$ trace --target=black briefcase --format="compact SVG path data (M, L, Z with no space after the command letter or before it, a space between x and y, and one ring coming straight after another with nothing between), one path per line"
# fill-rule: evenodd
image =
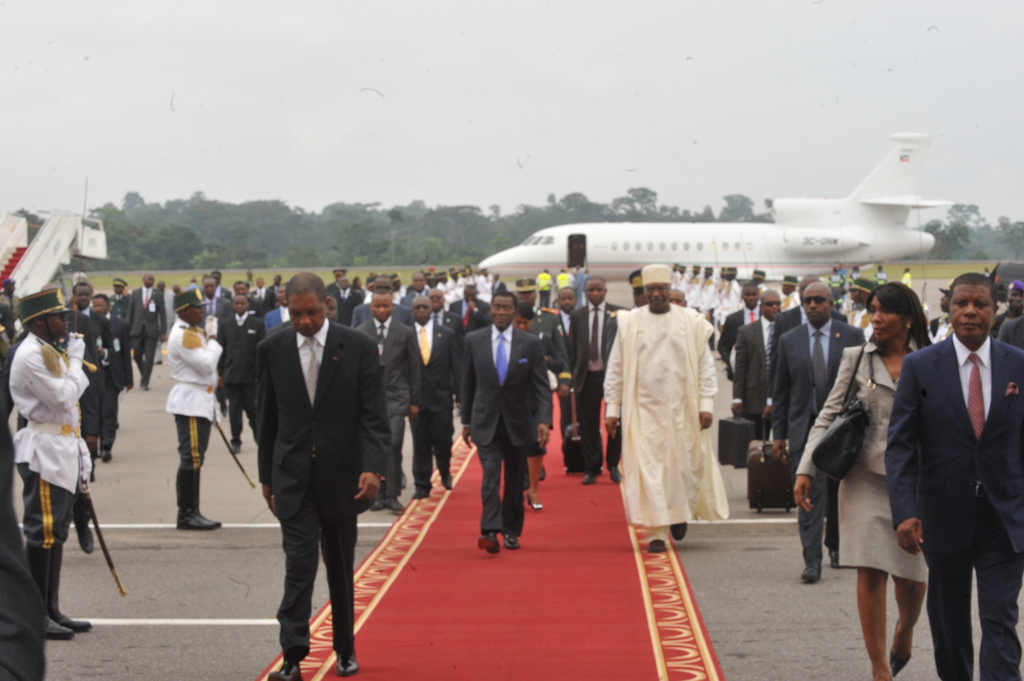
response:
M567 426L563 435L562 449L564 466L567 474L584 473L584 464L576 407L576 395L574 390L570 388L570 395L572 422Z
M753 421L740 417L719 420L719 432L718 447L720 464L733 466L737 468L747 468L748 447L755 436L755 425Z

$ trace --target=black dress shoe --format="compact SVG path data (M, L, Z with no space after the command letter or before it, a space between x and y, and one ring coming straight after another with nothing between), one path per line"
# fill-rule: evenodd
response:
M47 621L45 635L47 640L70 640L74 638L75 634L72 630L64 627L47 617Z
M582 484L587 485L591 485L596 483L597 477L594 473L586 473L583 479Z
M232 452L236 454L240 453L241 449L241 441L231 441L231 446Z
M301 671L298 663L286 660L278 671L269 673L268 681L302 681Z
M904 658L898 658L890 651L889 661L891 673L891 676L894 677L904 668L911 659L910 655Z
M406 488L407 484L406 476L405 473L401 473L401 484L400 489L403 490Z
M488 532L481 535L478 540L478 547L486 551L491 554L496 554L500 552L500 549L495 532Z
M829 550L830 561L830 565L832 569L840 569L839 550Z
M405 508L398 500L397 498L392 497L384 500L384 507L396 514L400 514L404 512Z
M87 523L83 523L82 525L76 525L76 530L80 546L83 552L90 555L94 550L94 541L92 532Z
M92 628L92 624L87 621L74 620L66 615L60 613L55 617L51 617L51 621L75 633L82 633L90 631Z
M359 672L359 666L354 654L344 659L339 656L336 668L336 674L341 677L353 676Z
M664 541L660 539L655 539L650 542L648 548L648 553L664 553L666 550L666 546Z
M441 477L441 482L443 486L446 490L452 490L452 478L450 474L443 474Z
M101 454L101 458L102 462L107 463L112 460L112 453L110 449L104 449Z
M385 506L385 502L382 497L378 496L373 501L370 508L371 511L377 511L384 510Z
M808 584L819 582L821 574L821 569L820 565L807 565L801 574L801 581Z
M142 385L141 388L142 391L149 391L150 389L151 388L147 385Z
M688 528L688 523L680 523L678 524L672 524L670 528L673 539L677 541L681 541L685 538Z
M196 530L201 531L218 529L222 524L216 521L212 521L202 516L192 509L186 511L179 511L176 528L179 530Z
M417 488L412 497L414 499L423 499L429 497L430 493L430 489Z
M609 469L610 477L611 481L617 484L622 482L621 474L618 467L612 467Z
M515 550L520 549L521 545L517 537L509 535L505 535L503 543L506 549L511 550Z

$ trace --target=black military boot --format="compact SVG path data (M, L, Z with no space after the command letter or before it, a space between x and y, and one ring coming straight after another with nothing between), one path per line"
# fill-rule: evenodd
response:
M81 549L87 554L93 553L94 549L94 541L92 532L89 526L90 514L88 506L88 502L83 493L77 493L73 507L73 519L76 532Z
M43 602L48 603L48 592L51 549L26 545L26 556L32 577L37 586ZM74 632L55 622L47 614L46 618L45 633L47 640L69 640L74 638Z
M60 577L62 565L63 544L55 544L50 551L48 596L46 602L47 609L50 619L65 628L77 633L89 631L92 626L90 622L74 620L60 612L59 604Z
M182 530L209 530L216 529L220 524L215 524L199 515L197 511L196 494L197 490L193 474L193 470L179 470L177 476L178 510L177 529Z
M213 529L220 528L223 523L209 519L203 516L199 508L200 502L200 488L201 470L196 468L193 472L194 477L195 501L195 514L204 521L213 525Z

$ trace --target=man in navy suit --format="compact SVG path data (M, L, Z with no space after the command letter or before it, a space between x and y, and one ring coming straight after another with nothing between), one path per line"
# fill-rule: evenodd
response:
M280 326L284 323L290 321L288 309L287 294L286 286L280 285L275 299L279 304L265 314L264 319L265 328L269 332Z
M462 396L463 439L468 444L476 442L483 473L481 491L483 507L478 547L494 554L500 551L496 536L500 531L504 537L504 546L511 551L520 548L519 537L522 532L524 515L523 494L527 449L531 439L536 436L542 447L547 442L551 419L551 400L543 347L540 338L511 327L517 303L515 296L508 292L500 292L491 299L493 325L465 335L465 366ZM532 427L535 415L531 413L531 391L538 424L535 434ZM498 493L504 463L504 496Z
M1021 647L1016 631L1019 596L1024 568L1024 405L1024 352L989 337L996 306L995 285L981 273L959 275L951 287L952 338L909 355L903 361L889 427L886 467L893 520L900 546L914 555L923 550L929 570L927 604L938 676L945 681L972 679L973 668L971 609L972 573L976 576L982 633L979 662L980 679L1020 679Z
M778 340L777 370L773 396L772 426L774 456L779 460L788 460L794 478L805 448L808 434L836 379L843 349L863 344L863 333L857 328L831 318L833 303L829 287L821 281L807 285L801 303L808 322L781 335ZM816 475L811 490L812 510L797 512L805 567L800 577L804 583L814 583L820 579L822 554L822 532L827 508L830 530L826 542L832 552L833 567L838 567L838 520L836 516L837 504L826 504L827 491L826 476Z
M475 285L467 285L464 290L464 299L451 303L449 310L452 314L464 328L467 334L490 325L489 307L488 303L479 300L477 296L477 289Z
M454 429L452 420L453 394L458 403L462 377L461 358L454 330L434 323L431 301L424 295L412 299L411 307L416 324L413 328L423 364L421 387L421 406L417 419L410 423L413 437L413 476L415 487L413 498L425 498L430 494L432 463L436 460L443 488L449 490L453 487L449 466Z

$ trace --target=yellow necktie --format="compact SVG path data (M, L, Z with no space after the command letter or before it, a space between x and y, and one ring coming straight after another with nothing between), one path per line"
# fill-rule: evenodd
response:
M431 349L425 326L420 328L420 337L419 341L422 359L425 366L429 363L431 353Z

